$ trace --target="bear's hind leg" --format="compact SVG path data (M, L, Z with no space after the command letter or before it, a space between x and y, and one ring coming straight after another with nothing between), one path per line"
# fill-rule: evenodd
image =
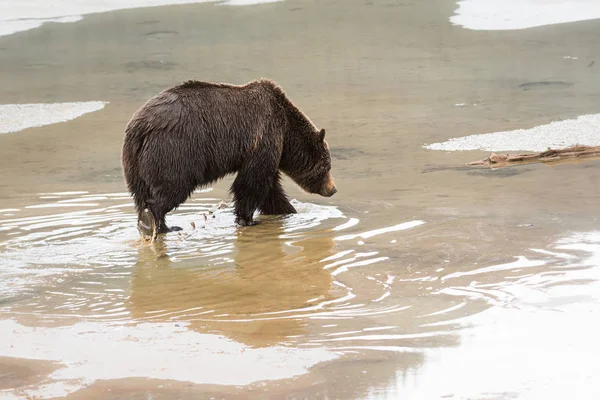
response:
M277 215L294 214L296 211L289 201L285 193L281 184L281 176L279 172L277 173L272 186L266 198L260 207L261 213L265 215Z
M152 213L155 219L156 224L156 228L157 234L162 234L170 232L183 230L181 227L175 226L168 227L165 220L166 214L176 207L168 207L161 203L156 202L149 206Z
M178 206L181 203L173 204L177 202L170 201L159 197L157 199L149 200L148 203L150 209L155 219L156 227L157 234L162 234L176 231L180 231L183 229L181 227L175 226L168 227L165 220L166 214Z

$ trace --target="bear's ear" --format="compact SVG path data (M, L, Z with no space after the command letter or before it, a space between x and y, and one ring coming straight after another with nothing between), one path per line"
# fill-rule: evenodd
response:
M324 141L325 135L325 130L323 129L321 129L318 135L319 135L319 139L320 141Z

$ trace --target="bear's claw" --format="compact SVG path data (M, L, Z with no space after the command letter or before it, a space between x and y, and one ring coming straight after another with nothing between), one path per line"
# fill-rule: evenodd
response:
M257 225L257 222L250 219L249 220L242 218L236 218L236 223L241 226L253 226Z
M159 234L163 234L167 233L172 232L182 231L182 228L178 226L172 226L170 227L164 226L164 228L159 229L157 233Z

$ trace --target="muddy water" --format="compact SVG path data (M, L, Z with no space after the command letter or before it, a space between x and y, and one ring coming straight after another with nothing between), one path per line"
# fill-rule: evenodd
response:
M91 15L73 24L55 24L0 38L1 103L109 101L104 109L69 122L0 135L0 395L10 398L42 397L93 398L471 398L597 398L600 388L594 375L598 353L598 216L600 170L598 160L555 166L532 165L495 171L463 169L464 163L485 157L483 152L444 153L422 149L423 144L443 141L451 137L529 127L598 111L599 72L588 64L598 58L597 21L504 32L468 31L447 22L455 6L452 2L287 1L241 8L200 5L131 10ZM274 78L318 125L327 129L339 193L327 199L304 194L290 180L284 183L300 213L286 218L264 218L257 227L236 229L230 208L210 212L225 197L231 178L196 194L168 219L185 228L150 245L139 241L132 204L121 179L119 156L123 127L135 109L160 89L187 78L240 83L262 76ZM563 86L541 85L523 91L520 85L542 81L569 82Z

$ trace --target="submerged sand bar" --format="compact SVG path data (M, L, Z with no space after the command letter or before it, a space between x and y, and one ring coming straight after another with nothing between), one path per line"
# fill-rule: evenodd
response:
M335 359L340 355L322 348L289 348L282 346L262 348L252 348L219 335L198 333L187 329L183 323L144 323L135 325L105 324L93 322L81 322L71 326L48 328L25 326L11 320L0 320L0 332L11 332L11 340L0 343L0 355L8 357L55 361L61 365L51 376L53 382L22 393L29 396L46 398L66 395L76 391L97 380L105 380L140 377L188 382L197 384L246 385L259 381L285 379L306 373L309 368L318 363Z

